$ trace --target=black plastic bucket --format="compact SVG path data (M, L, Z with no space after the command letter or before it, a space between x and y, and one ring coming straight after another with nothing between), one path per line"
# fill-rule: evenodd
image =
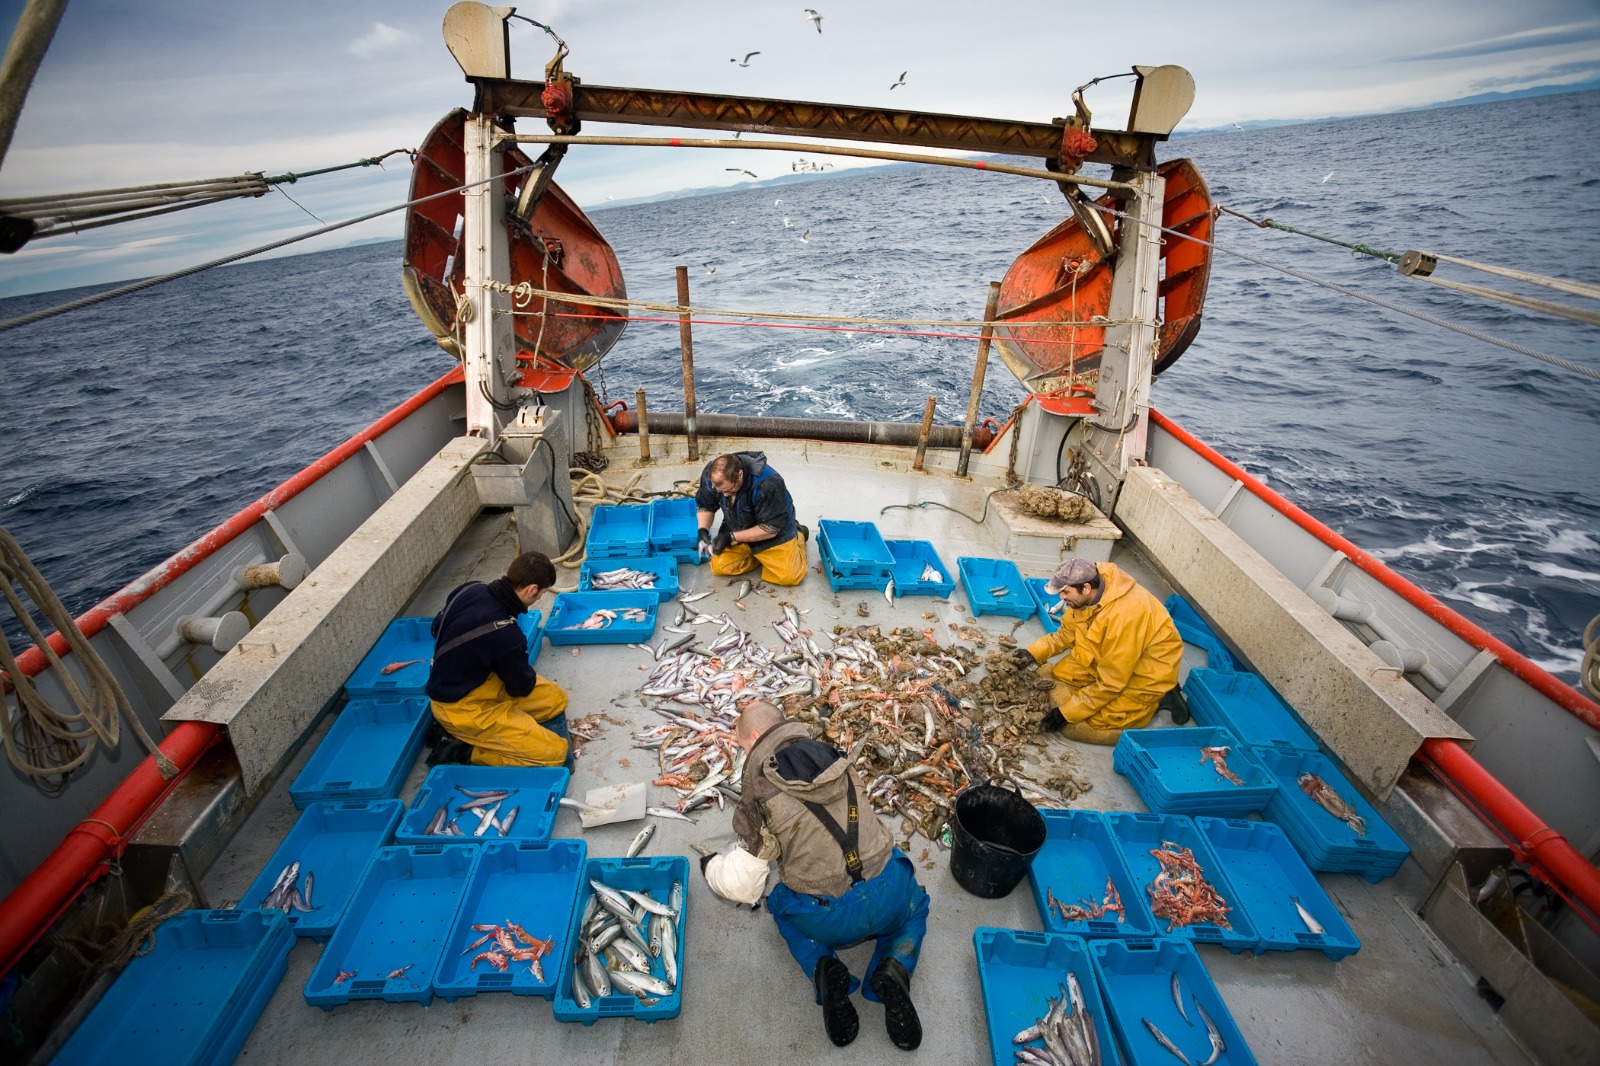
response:
M955 799L952 827L951 871L958 884L971 893L982 898L1000 898L1009 894L1024 877L1046 837L1046 824L1036 808L1022 797L1020 792L986 784L970 787Z

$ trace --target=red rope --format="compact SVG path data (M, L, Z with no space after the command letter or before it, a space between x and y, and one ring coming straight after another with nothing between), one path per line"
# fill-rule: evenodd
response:
M707 325L878 334L896 336L942 338L978 341L982 338L978 335L931 331L869 328L850 326L831 326L800 324L716 320L692 318L694 325ZM1028 338L1027 344L1056 344L1072 346L1103 347L1103 342L1089 341L1055 340L1043 338ZM550 312L551 317L583 319L615 319L615 314L591 314ZM680 324L680 317L656 317L629 315L629 321ZM1018 326L1059 326L1059 323L1040 323L1019 322L1006 324L1009 329Z

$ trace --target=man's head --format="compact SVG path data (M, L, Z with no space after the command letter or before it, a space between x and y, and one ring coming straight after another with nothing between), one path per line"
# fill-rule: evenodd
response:
M740 746L747 751L752 749L761 736L784 721L784 714L779 708L768 702L755 700L746 704L735 724L735 737Z
M544 591L554 585L556 576L554 566L548 557L539 552L530 552L520 555L512 561L505 575L513 590L525 607L530 607Z
M728 453L720 455L712 461L709 467L708 477L714 490L727 497L735 495L743 484L744 472L743 465L735 454Z
M1045 586L1047 592L1058 595L1070 607L1079 608L1091 605L1098 600L1102 587L1102 581L1096 564L1088 560L1074 557L1065 560Z

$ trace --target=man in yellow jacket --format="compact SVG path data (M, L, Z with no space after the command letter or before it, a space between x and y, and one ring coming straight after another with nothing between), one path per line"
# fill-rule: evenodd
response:
M1163 696L1176 687L1183 643L1162 603L1116 565L1073 558L1065 561L1045 587L1064 602L1060 629L1012 653L1024 664L1037 665L1040 675L1054 682L1051 698L1054 707L1040 722L1041 731L1062 731L1069 739L1104 745L1115 744L1123 729L1144 727L1152 719ZM1050 659L1062 655L1052 666Z

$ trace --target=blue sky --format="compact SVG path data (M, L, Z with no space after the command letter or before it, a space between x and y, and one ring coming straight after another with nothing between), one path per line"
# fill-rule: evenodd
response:
M1600 8L1591 0L1353 0L1340 4L1261 0L1205 4L1160 0L1119 7L1066 0L915 0L811 1L825 17L819 35L799 3L739 0L540 0L517 10L555 27L573 49L567 68L589 83L790 97L1044 121L1070 112L1074 86L1140 64L1179 64L1194 74L1198 96L1182 128L1391 111L1479 93L1600 78ZM305 171L416 145L435 121L472 97L439 32L447 4L436 0L274 0L258 3L187 0L70 0L0 171L0 197L265 172ZM45 238L0 261L0 295L154 275L276 240L318 225L376 210L405 200L408 168L399 156L385 166L304 180L281 193L86 233ZM557 179L584 206L677 189L746 181L723 166L749 167L766 178L789 172L788 157L661 150L646 157L625 149L578 149L563 163ZM549 39L527 23L513 21L512 75L537 80L551 52ZM298 252L401 235L398 213L292 247ZM1126 112L1126 81L1109 83L1089 96L1098 121L1119 125ZM22 3L0 2L0 26L13 27ZM759 49L747 68L728 60Z

